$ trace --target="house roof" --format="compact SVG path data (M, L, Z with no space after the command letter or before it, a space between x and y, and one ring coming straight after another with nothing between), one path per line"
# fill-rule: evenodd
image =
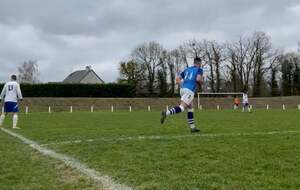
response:
M105 82L91 69L84 69L86 70L82 70L76 71L72 73L65 79L64 80L63 82L66 83L79 83L91 72L103 83Z

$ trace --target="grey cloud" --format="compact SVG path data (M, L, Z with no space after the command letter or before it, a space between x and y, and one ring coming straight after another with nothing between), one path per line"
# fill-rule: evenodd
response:
M16 72L16 67L25 60L32 59L37 59L41 70L41 77L43 81L60 81L70 72L76 69L82 68L86 65L92 65L105 81L114 81L118 76L117 63L125 58L136 45L145 41L154 40L161 42L166 48L173 48L186 40L193 38L205 38L223 41L236 39L240 36L259 30L264 30L270 34L275 45L289 49L295 49L296 43L300 38L299 20L300 4L298 0L268 0L264 1L258 0L183 0L113 0L109 1L101 0L47 0L43 1L37 0L28 0L24 1L14 0L0 0L0 34L2 39L0 46L0 81L6 80L8 73Z

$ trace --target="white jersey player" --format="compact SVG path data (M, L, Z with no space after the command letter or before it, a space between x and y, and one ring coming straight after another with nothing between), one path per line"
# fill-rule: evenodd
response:
M242 100L243 104L243 113L247 107L248 112L252 111L251 110L249 106L249 104L248 95L246 91L245 93L244 91Z
M20 86L17 82L17 78L16 75L12 75L11 77L11 81L6 83L4 86L0 96L0 102L3 98L4 102L4 113L1 114L0 119L0 127L2 126L6 115L9 113L13 113L13 128L16 129L20 129L17 127L18 117L19 108L18 105L18 101L23 99L21 91Z

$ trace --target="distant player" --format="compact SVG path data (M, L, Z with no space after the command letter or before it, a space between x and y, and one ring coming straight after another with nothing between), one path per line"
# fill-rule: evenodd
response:
M13 113L13 128L16 129L21 129L17 127L18 117L19 108L18 107L18 100L22 100L23 99L21 91L20 86L17 82L17 79L16 75L12 75L11 77L11 81L6 83L4 86L0 96L0 102L3 98L4 100L4 113L1 114L0 119L0 127L2 126L6 115L9 113Z
M249 106L248 93L246 90L243 94L243 99L242 97L243 105L243 110L242 111L244 112L246 108L248 111L249 112L251 112L251 110Z
M237 97L235 97L234 100L234 109L237 109L238 108L240 103L240 99Z
M161 124L163 124L167 116L180 113L187 109L187 118L191 129L191 133L200 132L200 130L196 128L194 120L193 109L193 105L194 93L198 84L200 85L202 81L203 71L200 67L201 63L201 59L197 57L197 58L194 59L194 66L189 67L182 72L181 73L176 79L176 83L181 85L180 93L181 97L181 102L179 106L176 106L172 108L167 111L162 111L161 116Z

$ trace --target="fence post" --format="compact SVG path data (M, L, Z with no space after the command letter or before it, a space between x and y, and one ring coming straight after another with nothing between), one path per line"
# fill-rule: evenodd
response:
M218 104L217 106L217 110L220 110L220 106Z
M92 105L90 109L91 113L95 112L94 111L94 106Z
M25 114L29 114L28 113L29 109L28 111L28 106L26 106L25 109Z
M132 112L132 106L129 106L129 112Z
M49 106L48 109L48 113L51 113L51 106Z
M284 103L282 106L283 111L284 110L286 109L286 108Z
M70 113L73 113L73 108L74 107L70 106Z
M300 103L298 106L298 110L300 110Z
M148 106L148 112L152 111L151 110L151 108L149 104Z
M114 108L112 104L111 108L111 112L114 112Z
M201 111L203 109L201 104L199 108L200 108Z
M267 104L266 109L269 110L269 104Z

